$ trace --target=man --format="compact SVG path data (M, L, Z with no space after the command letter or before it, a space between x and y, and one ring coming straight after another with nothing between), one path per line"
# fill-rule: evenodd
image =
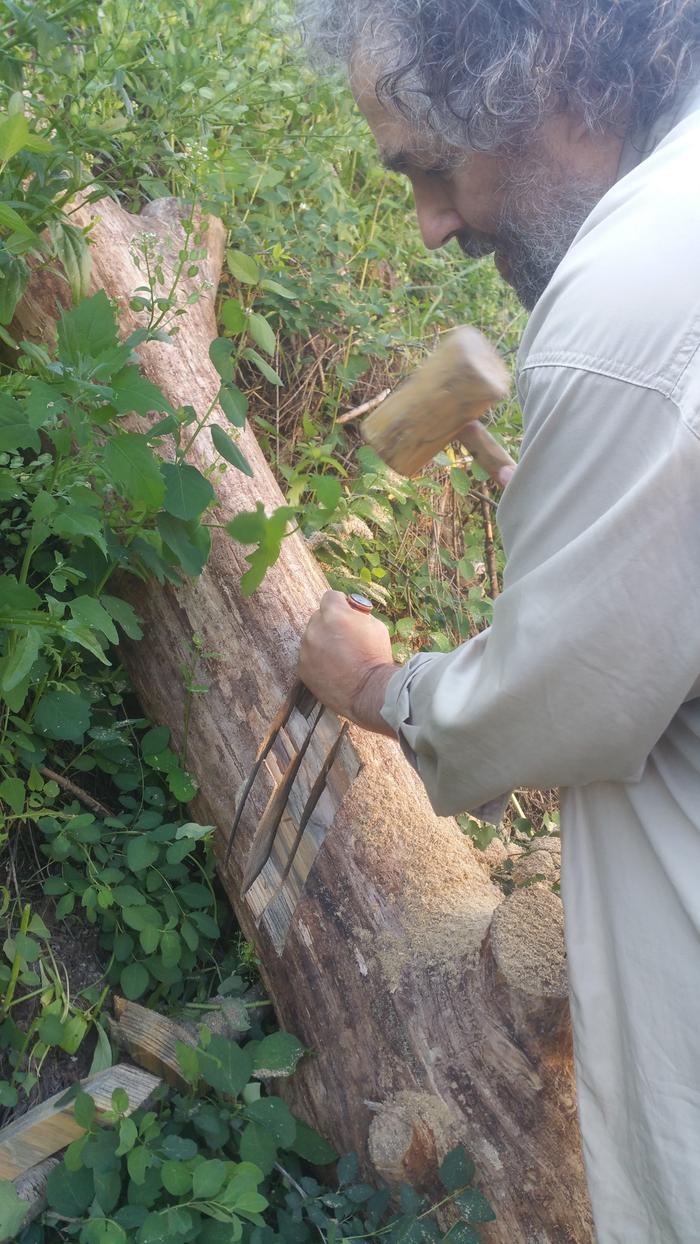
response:
M499 269L532 313L519 353L518 379L525 429L520 462L498 508L508 565L490 629L449 654L423 654L395 667L385 627L353 611L339 593L328 593L304 637L299 674L321 700L368 729L394 735L417 767L438 814L468 811L497 820L511 788L561 787L564 899L583 1149L600 1244L695 1244L700 1238L700 310L700 75L697 70L698 0L319 0L304 7L310 37L347 66L356 100L376 136L383 160L411 179L420 229L428 248L456 240L469 256L494 251Z

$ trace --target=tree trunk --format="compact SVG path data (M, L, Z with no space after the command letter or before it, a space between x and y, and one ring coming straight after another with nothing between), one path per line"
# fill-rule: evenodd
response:
M195 635L217 657L203 662L196 679L209 687L191 703L186 764L200 783L192 814L215 826L220 874L241 927L257 947L267 987L281 1022L315 1052L282 1088L293 1107L342 1151L357 1150L369 1175L430 1188L437 1158L461 1140L476 1163L479 1181L498 1215L482 1234L492 1244L586 1244L593 1239L577 1130L560 899L538 884L504 899L475 850L453 822L433 815L421 785L393 742L342 725L330 712L322 716L302 759L285 808L271 819L271 800L304 740L315 709L289 700L301 632L327 584L300 535L285 538L280 559L251 599L241 597L238 581L245 566L242 548L217 531L209 564L202 577L178 589L130 581L119 585L141 614L146 638L123 648L124 661L148 715L169 727L181 748L186 697L182 674ZM116 301L125 335L140 324L128 301L142 279L130 256L130 244L143 230L157 234L169 271L183 239L175 202L160 200L136 218L107 200L78 211L80 224L92 221L93 281ZM189 310L173 343L150 343L141 349L144 370L174 404L189 403L202 413L218 390L207 347L216 333L214 297L224 246L222 225L208 222L209 276L213 289ZM284 500L250 429L240 443L255 472L252 480L231 469L217 479L222 521L262 500L269 510ZM18 331L32 340L51 340L56 297L65 302L64 287L39 273L18 314ZM242 877L261 849L255 834L267 806L266 826L278 827L271 857L249 892L242 896ZM229 858L226 849L236 801L265 740L271 745L252 786ZM200 434L190 458L204 470L216 458L208 432ZM301 824L303 832L293 868L284 875Z

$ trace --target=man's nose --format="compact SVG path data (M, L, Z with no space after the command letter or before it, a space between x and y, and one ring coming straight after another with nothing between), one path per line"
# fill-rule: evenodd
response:
M446 244L454 236L465 228L465 224L458 212L443 203L431 201L429 197L415 193L415 205L418 222L423 241L427 249L432 250L438 249Z

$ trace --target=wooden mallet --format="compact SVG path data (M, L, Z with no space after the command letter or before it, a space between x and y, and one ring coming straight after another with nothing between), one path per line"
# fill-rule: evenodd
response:
M414 475L453 440L461 442L479 465L496 480L503 467L514 468L516 463L478 420L508 395L511 379L505 365L493 347L476 328L463 326L449 332L426 361L363 421L362 430L365 439L388 465L402 475Z

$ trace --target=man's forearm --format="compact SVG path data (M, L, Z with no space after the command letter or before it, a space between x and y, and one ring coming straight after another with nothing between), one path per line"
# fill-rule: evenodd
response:
M365 729L396 739L396 733L383 719L381 712L385 699L387 686L392 676L400 667L394 663L376 665L367 672L352 702L351 718Z

